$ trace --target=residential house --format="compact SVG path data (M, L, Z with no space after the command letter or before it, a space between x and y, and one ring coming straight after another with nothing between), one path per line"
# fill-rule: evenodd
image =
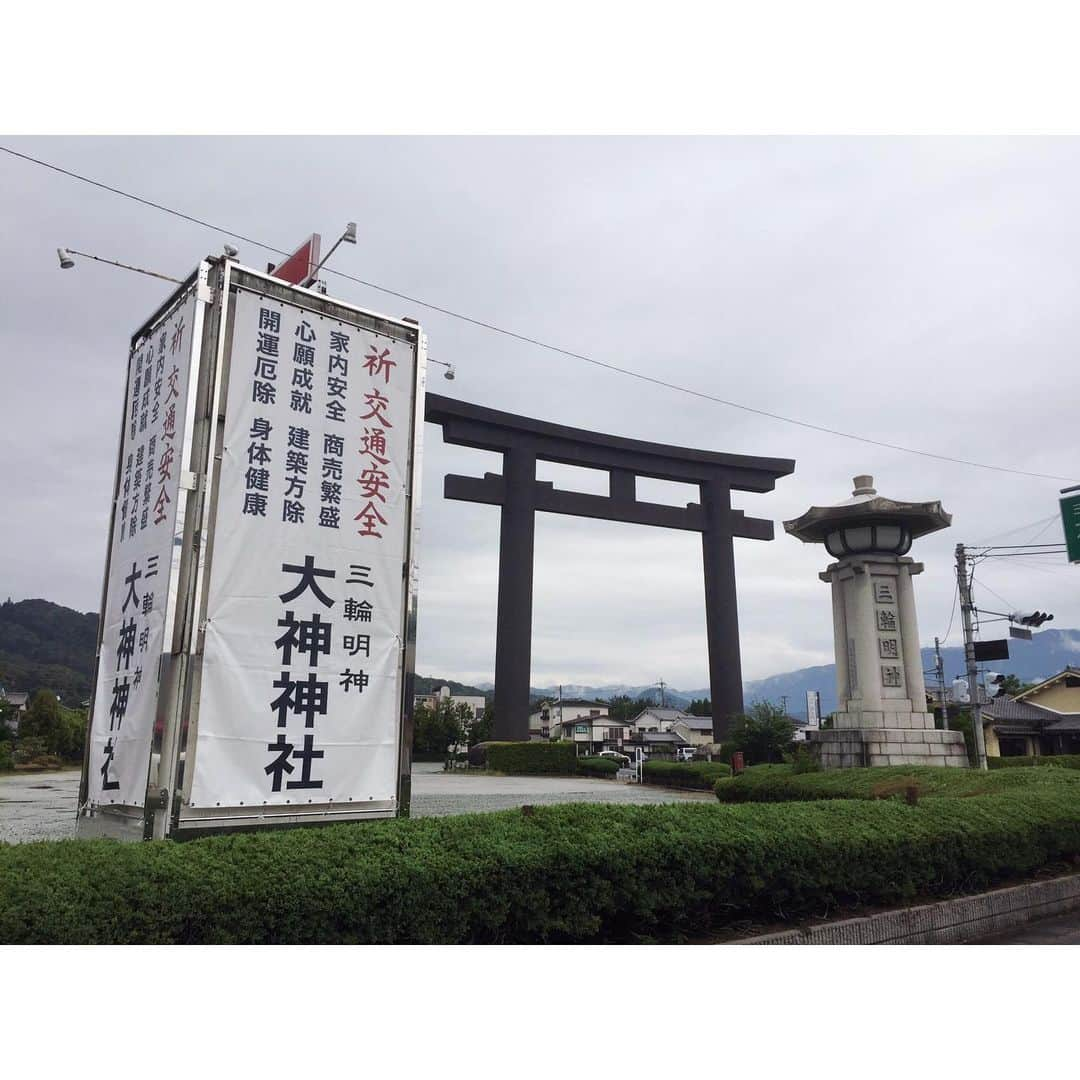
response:
M702 719L694 717L680 709L671 707L648 706L634 717L632 724L635 731L641 733L660 733L669 732L673 724L677 722L690 722Z
M1014 696L992 699L983 704L982 713L985 745L988 756L1037 756L1080 753L1080 668L1068 667L1061 672Z
M29 702L29 692L7 691L0 686L0 698L14 708L14 714L7 719L7 725L12 732L17 732L20 721L27 711Z
M641 747L648 756L673 756L679 748L704 744L711 741L711 718L695 717L677 708L658 706L648 706L633 718L631 736L623 745L632 749ZM707 721L708 727L708 738L703 737L705 732L701 725Z
M609 717L608 706L602 702L573 699L569 700L543 702L530 719L530 738L538 731L541 738L564 739L575 742L580 756L597 753L605 749L620 750L626 726L613 723Z
M711 716L702 716L687 715L683 717L672 721L670 725L670 731L680 737L685 743L695 746L704 746L713 742L713 722Z
M484 696L466 695L453 695L448 686L444 686L436 693L423 694L414 696L414 707L422 704L433 711L442 703L448 701L454 705L464 704L470 708L473 720L483 719L486 703Z

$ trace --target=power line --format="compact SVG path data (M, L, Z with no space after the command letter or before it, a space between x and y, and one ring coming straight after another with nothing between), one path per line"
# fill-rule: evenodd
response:
M1031 528L1037 527L1041 525L1046 526L1058 519L1059 514L1052 514L1049 517L1008 529L995 534L991 534L984 542L977 544L965 545L969 547L975 548L988 546L986 541L994 540L1020 532L1024 532Z
M1032 537L1032 541L1037 541L1059 518L1057 514L1051 516L1039 531Z
M1032 478L1074 483L1076 478L1034 472L964 459L874 439L782 415L727 399L597 359L435 304L325 266L322 271L390 296L518 341L654 385L742 411L817 432L895 451L966 466ZM0 145L0 150L12 156L246 243L278 255L288 255L286 251L180 211L7 147Z
M983 588L1005 604L1009 608L1014 611L1018 610L1017 606L992 589L986 582L981 580L979 584Z
M941 640L942 645L948 641L956 611L957 601L959 594L959 584L957 583L954 587L953 603L947 630Z

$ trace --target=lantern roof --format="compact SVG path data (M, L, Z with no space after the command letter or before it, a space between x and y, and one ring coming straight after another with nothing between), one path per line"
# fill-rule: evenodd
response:
M873 485L873 477L868 475L855 476L852 497L830 507L812 507L798 518L783 523L787 532L806 543L823 542L826 535L838 529L868 525L900 524L915 538L949 527L953 518L942 509L940 501L922 502L898 501L879 495Z

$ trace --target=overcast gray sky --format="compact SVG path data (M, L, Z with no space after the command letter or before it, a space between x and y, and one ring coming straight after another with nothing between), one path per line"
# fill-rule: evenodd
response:
M366 279L610 362L769 411L938 453L1080 479L1075 449L1079 140L1058 138L109 138L5 138L12 147L286 249L316 229L328 244L348 220L358 221L359 244L339 250L332 265ZM62 274L53 249L62 244L180 277L223 242L215 233L0 154L2 453L7 485L0 565L0 593L97 610L128 336L168 293L165 283L85 262ZM900 498L941 499L955 525L919 543L912 554L927 566L917 585L922 642L945 633L953 606L952 548L961 542L1059 540L1057 482L971 469L817 433L619 376L330 278L330 292L374 310L420 317L434 358L455 363L458 379L447 384L432 367L431 389L493 407L611 433L714 450L795 458L797 470L769 495L743 495L737 506L778 523L775 542L737 541L744 676L750 679L832 659L830 602L817 574L828 558L784 535L780 520L848 496L855 473L872 472L881 493ZM537 531L532 682L645 683L661 677L683 690L707 686L700 542L696 535L541 515ZM443 445L438 427L425 432L418 671L475 682L494 673L498 510L442 500L442 475L498 470L497 457ZM1051 609L1059 626L1080 626L1077 570L1058 560L1007 559L987 564L976 579L983 603ZM676 503L694 495L656 485L642 494ZM267 254L241 243L240 261L262 268Z

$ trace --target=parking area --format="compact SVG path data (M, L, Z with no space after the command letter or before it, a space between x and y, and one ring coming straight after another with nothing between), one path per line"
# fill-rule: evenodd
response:
M528 804L539 805L570 802L651 804L677 802L716 801L710 792L680 791L591 778L535 776L529 777L493 776L477 771L444 772L440 763L416 763L412 775L412 816L440 816L510 809ZM54 772L0 775L0 842L15 843L75 836L75 815L80 773L75 769Z

